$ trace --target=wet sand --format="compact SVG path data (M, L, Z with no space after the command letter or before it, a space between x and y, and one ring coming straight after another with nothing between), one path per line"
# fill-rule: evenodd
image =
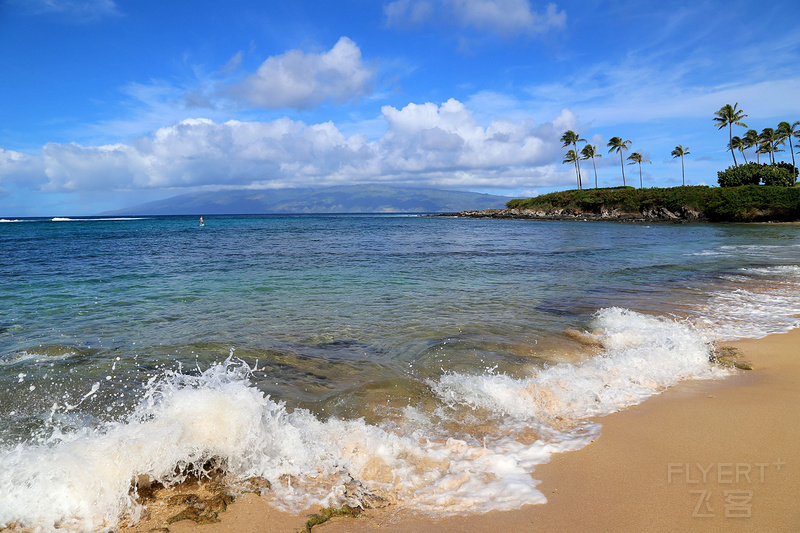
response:
M550 463L537 467L533 476L548 499L547 505L533 505L514 511L434 519L416 516L393 507L366 511L358 518L335 518L312 529L318 533L435 531L440 532L525 531L561 532L734 531L800 531L800 443L800 329L789 333L733 343L756 368L752 371L741 371L726 380L685 382L637 406L599 419L603 426L601 438L581 450L554 456ZM224 531L238 533L294 532L304 528L307 517L278 512L254 495L244 495L228 508L218 524L200 525L185 520L168 526L170 532L216 533Z

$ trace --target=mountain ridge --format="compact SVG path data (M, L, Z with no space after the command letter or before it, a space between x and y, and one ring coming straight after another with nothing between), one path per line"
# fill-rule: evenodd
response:
M440 213L501 208L512 198L481 193L423 188L411 188L382 185L353 185L320 188L262 189L251 189L190 193L105 212L100 215L197 215L248 214L379 213Z

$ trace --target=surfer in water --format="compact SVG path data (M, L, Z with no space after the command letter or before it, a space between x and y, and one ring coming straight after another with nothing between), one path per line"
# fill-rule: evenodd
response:
M200 216L200 226L204 226L204 221L202 216Z

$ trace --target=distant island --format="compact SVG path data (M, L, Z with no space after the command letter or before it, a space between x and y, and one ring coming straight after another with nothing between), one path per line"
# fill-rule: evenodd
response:
M722 222L783 222L800 220L800 187L753 185L735 187L682 186L678 187L638 189L625 187L560 191L526 199L516 199L509 201L503 209L471 210L459 212L457 216L477 218L512 218L546 220L662 221L682 222L699 221Z
M510 198L502 196L470 192L421 188L411 188L383 185L356 185L314 189L310 188L229 190L186 194L161 200L101 213L102 216L155 215L311 214L338 213L449 213L471 209L481 210L504 207Z

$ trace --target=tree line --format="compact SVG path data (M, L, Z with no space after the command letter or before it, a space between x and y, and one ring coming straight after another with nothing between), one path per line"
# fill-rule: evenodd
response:
M759 133L754 129L748 129L742 137L733 135L733 126L749 128L742 120L748 115L738 108L738 102L733 105L727 104L714 113L714 121L718 129L729 128L729 142L726 150L731 152L734 163L733 167L719 173L719 185L724 186L732 186L763 183L771 185L794 186L797 173L793 138L800 138L800 121L791 122L781 121L776 128L766 127ZM784 163L775 162L775 153L785 151L778 146L786 146L787 140L792 159L791 167ZM756 163L748 162L745 150L755 147ZM734 155L739 150L745 162L745 166L740 166ZM769 166L761 166L760 154L768 155Z
M733 125L748 128L742 119L748 116L742 110L738 109L738 102L732 106L727 104L715 112L714 120L718 128L721 129L727 126L729 130L729 137L728 150L732 152L734 166L738 166L734 150L739 150L747 164L745 150L754 147L758 163L760 164L760 154L768 154L771 164L775 164L775 153L784 151L777 146L785 146L787 140L792 158L792 166L796 168L795 153L791 137L800 138L800 120L790 123L786 121L780 122L775 129L769 127L764 128L760 134L754 129L748 129L742 137L733 135Z
M580 160L591 160L594 168L595 188L598 188L598 182L595 158L601 158L602 154L598 153L597 147L589 143L572 130L568 130L560 137L564 147L573 146L572 150L568 150L562 163L575 165L578 189L583 190L580 166ZM620 155L623 186L627 186L624 170L625 163L624 151L628 150L631 144L631 140L624 140L620 137L613 136L607 144L609 154L614 152ZM633 152L627 157L628 165L639 164L640 188L643 188L642 163L653 163L638 152ZM679 145L672 153L673 157L681 157L683 170L683 156L690 153L687 149ZM578 142L586 143L578 154Z
M742 137L733 135L733 126L748 127L742 120L748 116L738 108L738 102L732 106L727 103L714 113L714 121L718 129L729 128L729 138L728 149L733 154L734 168L739 166L734 151L739 150L747 165L746 150L754 147L758 164L760 166L760 154L768 154L771 166L776 166L775 153L785 151L779 148L788 142L792 160L791 173L796 177L797 171L792 137L800 139L800 121L790 122L780 122L776 128L765 127L760 134L754 129L749 129ZM572 130L567 130L561 137L563 147L573 147L567 151L562 164L571 164L575 167L578 189L583 189L580 161L591 159L594 168L595 188L598 188L598 182L595 158L602 157L595 146L589 143ZM627 186L624 170L625 163L624 152L629 149L631 142L615 136L611 138L607 144L609 154L613 152L619 154L623 181L623 186ZM671 152L672 157L681 159L682 183L685 187L685 175L684 156L690 154L689 148L678 145ZM627 158L629 165L639 164L640 188L643 187L641 163L652 163L637 152L633 152ZM586 143L579 153L578 142ZM758 170L750 170L750 174L759 174ZM723 181L722 173L720 173L720 186Z

